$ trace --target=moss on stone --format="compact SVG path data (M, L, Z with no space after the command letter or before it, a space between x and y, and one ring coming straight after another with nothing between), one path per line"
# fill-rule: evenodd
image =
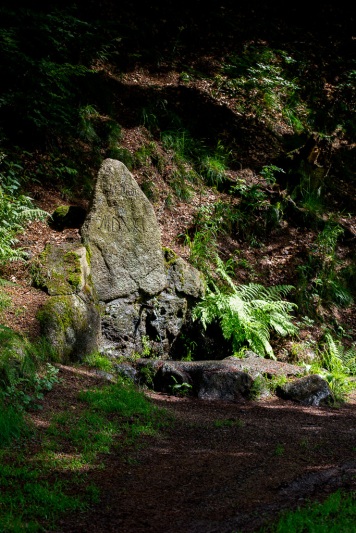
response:
M37 314L37 318L41 325L45 328L49 325L55 324L58 325L58 329L62 330L64 332L71 324L73 320L73 310L67 296L58 296L49 299L41 310Z
M83 338L90 329L89 320L89 316L82 301L75 295L52 296L37 314L37 318L40 323L41 331L44 336L55 349L60 360L65 361L74 356L79 357L79 352L83 343Z
M68 213L70 208L71 207L67 205L64 205L57 207L53 213L52 217L54 218L55 217L60 218L65 217Z
M39 288L46 290L51 295L59 295L72 294L80 291L83 284L83 276L80 255L75 251L71 250L67 251L69 247L64 248L47 245L45 249L32 264L31 271L34 285Z
M171 249L167 247L163 247L162 249L163 251L164 263L165 267L167 270L176 262L178 257L176 253Z
M80 289L82 282L81 268L79 255L73 251L70 251L65 254L63 259L66 265L66 269L67 279L68 283L77 290L81 290Z
M84 246L86 250L86 258L88 266L90 267L91 264L92 252L88 243L85 243Z
M86 210L79 206L63 205L56 208L52 214L49 223L50 226L59 231L61 231L67 227L72 227L79 228L83 223L85 219L86 214Z

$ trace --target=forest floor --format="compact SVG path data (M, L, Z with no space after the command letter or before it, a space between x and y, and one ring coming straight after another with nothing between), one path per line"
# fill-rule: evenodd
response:
M146 391L150 401L172 414L172 423L154 436L141 437L141 446L113 452L102 457L104 468L90 470L88 480L100 488L101 500L85 512L66 515L53 533L105 532L140 533L231 533L255 531L278 516L281 511L303 505L309 500L323 499L337 488L356 491L356 465L355 390L340 407L305 407L273 397L259 401L219 402L172 396ZM229 115L229 101L211 101L212 87L204 78L182 83L178 71L152 73L139 67L123 76L106 71L117 91L122 123L121 146L133 153L153 139L144 126L135 122L135 106L147 100L151 93L163 103L176 103L179 113L192 114L214 126L223 124ZM218 250L225 260L233 255L239 265L235 280L241 283L255 282L271 285L297 282L297 267L304 264L318 232L287 217L256 248L241 239L221 238ZM200 206L211 205L224 197L224 193L205 186L203 195L197 193L187 202L177 199L168 207L166 200L173 195L167 180L149 163L134 171L134 176L140 185L152 181L157 198L153 203L162 234L162 245L168 246L185 259L189 258L189 249L182 238L190 229ZM31 285L31 261L23 263L12 263L3 270L0 277L14 283L4 288L13 301L2 313L0 322L36 340L40 333L36 313L48 296ZM62 380L46 397L41 410L29 414L39 433L39 438L29 451L35 455L51 419L60 412L81 409L77 399L79 391L95 386L102 381L95 372L84 367L59 365L59 376ZM247 185L255 184L258 176L254 169L276 160L279 153L267 128L258 129L251 118L235 127L240 151L239 170L228 171L230 180L245 179ZM61 232L54 231L44 222L32 222L24 234L19 237L19 244L34 258L46 245L81 239L77 228L68 228ZM79 197L66 198L65 192L34 184L29 192L37 205L50 213L62 203L87 207L88 202ZM339 323L348 335L345 339L346 346L355 338L356 324L355 304L346 308L333 307L321 311L321 317ZM339 181L335 185L335 201L342 197L336 213L343 213L345 197L354 202L355 192L352 183ZM299 340L318 342L323 332L318 322L299 331ZM340 260L348 259L355 237L338 244L336 251ZM355 236L356 216L336 219ZM289 340L273 347L279 358L290 351ZM208 57L201 59L214 68L214 58Z
M87 483L93 483L100 489L100 503L93 505L88 512L68 514L56 527L55 533L111 532L134 533L144 532L161 533L218 533L251 532L276 519L281 511L303 505L309 500L323 500L330 493L340 488L350 491L356 490L356 429L354 425L356 394L352 395L347 402L338 408L320 407L304 407L276 398L260 401L225 402L207 401L147 392L150 401L172 414L170 424L156 435L142 437L137 446L101 456L103 467L89 471L83 489L84 494ZM31 415L39 433L45 432L49 422L59 412L81 409L77 399L79 391L98 385L100 380L95 372L81 367L61 366L59 376L62 381L47 396L42 410Z

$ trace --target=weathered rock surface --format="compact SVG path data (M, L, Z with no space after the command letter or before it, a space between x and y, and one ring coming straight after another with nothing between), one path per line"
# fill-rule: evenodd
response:
M243 397L248 397L253 383L252 379L246 372L236 371L221 371L206 371L202 373L199 388L197 392L198 399L209 400L219 400L232 401L241 399Z
M333 400L333 394L327 382L318 375L310 375L285 384L279 387L276 392L278 396L297 402L303 405L318 406L322 404L327 404Z
M264 359L251 352L247 352L246 358L240 359L229 357L221 361L168 361L141 359L135 364L137 372L134 379L142 383L147 375L149 376L148 385L153 385L155 390L160 392L173 393L175 385L188 384L192 394L200 399L211 400L239 401L239 399L253 396L252 388L255 380L263 376L267 381L274 376L294 377L301 374L301 367Z
M41 331L43 335L51 344L55 348L57 355L61 361L77 360L97 350L99 346L100 324L100 319L98 311L92 301L75 294L62 296L52 296L46 303L38 314L41 325Z
M47 245L44 250L36 259L32 264L33 280L34 285L46 291L50 296L67 295L76 294L86 290L90 292L92 289L89 279L90 270L87 259L87 249L78 241L77 243L64 243L57 246L51 245Z
M173 391L175 385L187 384L191 387L192 393L200 399L209 400L237 400L248 395L252 385L253 379L237 365L232 361L194 361L190 362L176 361L149 361L141 360L138 364L138 372L142 374L142 368L150 368L154 374L152 379L155 390L169 393Z
M152 296L162 291L167 286L167 277L165 271L159 228L152 205L141 190L129 171L121 162L111 159L106 159L101 166L98 176L91 208L82 228L82 236L85 242L90 246L91 254L91 263L93 282L100 300L106 302L125 297L135 293L139 293Z
M38 314L38 318L41 324L42 333L54 347L60 360L64 361L72 359L78 359L98 349L100 342L100 316L90 276L90 270L87 259L87 250L79 243L66 243L57 247L47 246L45 250L34 263L34 282L48 292L51 297L47 301Z
M303 373L303 369L299 366L263 358L251 351L247 351L244 358L238 359L232 356L224 359L224 361L232 361L234 365L247 372L254 378L263 375L269 378L276 376L284 376L289 377L301 375Z
M115 300L106 304L104 315L102 319L103 347L108 353L115 354L130 355L134 352L140 353L146 343L146 348L152 354L163 356L168 354L171 343L178 334L185 318L188 304L186 298L178 297L173 291L165 290L153 298L141 299L134 294L127 297Z
M126 167L118 161L106 159L99 172L91 208L82 229L82 236L91 253L91 272L94 286L103 309L101 350L112 357L132 355L136 352L141 353L144 349L152 354L166 358L187 317L187 312L193 301L202 296L205 288L201 274L171 251L162 249L159 229L152 206Z
M167 275L169 286L175 289L177 293L181 293L196 298L200 298L204 291L204 282L201 273L183 260L183 259L177 256L170 262Z

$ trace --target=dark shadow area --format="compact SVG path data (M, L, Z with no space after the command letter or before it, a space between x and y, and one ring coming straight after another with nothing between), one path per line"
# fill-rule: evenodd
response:
M134 128L144 123L143 114L144 110L152 117L152 121L158 121L160 131L168 131L172 129L186 128L194 139L199 140L208 147L215 148L219 139L223 139L225 145L231 149L233 154L230 166L232 170L239 169L243 166L262 166L278 156L282 149L281 143L282 139L270 130L265 124L247 116L239 116L226 106L220 104L212 98L197 89L183 86L173 87L146 87L135 85L128 85L112 79L106 79L107 93L114 95L113 112L122 126L126 128ZM160 140L159 131L152 127L151 132L155 140ZM174 122L179 116L179 126ZM100 92L96 92L97 97L101 98ZM265 153L267 145L270 153Z

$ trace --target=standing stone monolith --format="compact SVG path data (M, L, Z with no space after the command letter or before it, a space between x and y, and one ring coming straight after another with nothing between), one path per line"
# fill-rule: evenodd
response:
M100 300L106 302L119 298L126 297L134 293L140 293L152 296L162 291L167 284L161 243L160 232L153 208L149 201L123 163L112 159L106 159L101 166L98 176L94 193L93 201L89 214L82 228L82 236L85 242L89 244L91 252L91 267L93 282Z
M127 168L119 161L108 159L103 162L99 171L91 207L82 229L82 237L90 252L91 258L91 277L102 309L101 320L101 330L102 336L101 351L113 357L130 356L145 349L146 353L167 357L173 344L185 322L189 309L204 292L203 275L172 252L163 251L161 244L160 231L152 205L144 194Z

